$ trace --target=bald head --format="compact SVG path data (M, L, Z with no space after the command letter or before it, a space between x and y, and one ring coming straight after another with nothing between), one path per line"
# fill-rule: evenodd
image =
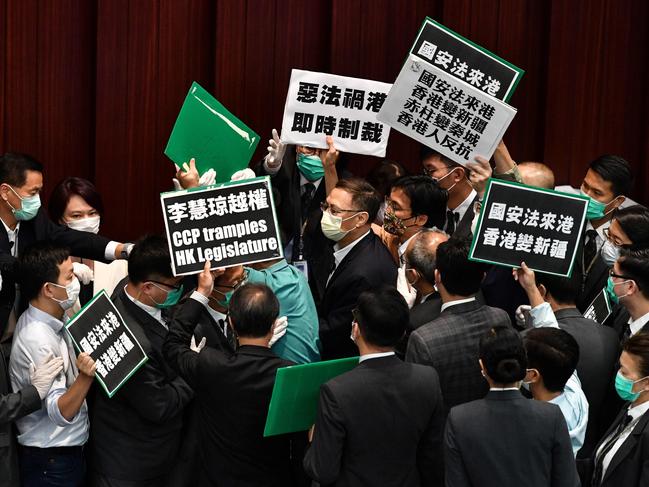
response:
M524 184L549 189L554 189L555 185L555 180L553 171L545 164L537 162L523 162L518 164L518 168L521 174Z
M435 262L437 247L442 243L448 240L449 236L444 232L434 229L425 229L413 237L410 241L406 250L406 257L409 267L417 270L421 276L430 284L434 284L434 278Z

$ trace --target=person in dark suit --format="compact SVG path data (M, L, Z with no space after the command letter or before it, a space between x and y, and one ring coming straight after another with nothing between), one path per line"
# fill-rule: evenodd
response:
M607 273L612 263L606 261L602 253L607 237L607 233L616 210L626 199L625 195L630 194L633 178L629 163L621 157L612 155L603 155L591 162L580 188L582 195L589 197L587 216L588 221L584 231L583 245L577 257L583 281L576 303L579 310L584 312L592 302L597 295L605 286L608 277Z
M262 284L245 284L235 291L230 299L228 320L238 339L239 349L231 356L209 346L196 353L190 346L190 340L196 324L193 301L198 293L205 298L212 293L213 279L208 262L200 276L197 290L175 316L164 346L164 352L169 362L194 388L199 411L201 468L198 485L205 486L212 485L246 487L258 486L279 487L290 485L289 441L286 436L263 437L266 415L270 401L277 369L294 364L275 356L268 347L279 311L279 303L270 289Z
M449 407L483 397L489 390L481 375L477 360L478 344L480 337L494 325L512 326L510 320L504 311L481 304L475 300L484 274L483 265L468 260L469 241L453 237L437 246L435 281L442 300L441 315L413 331L409 338L406 356L406 361L434 366L439 375L445 404Z
M574 272L570 278L541 273L536 273L537 287L542 297L551 307L560 328L571 334L579 346L579 360L577 366L577 372L589 405L588 422L584 444L578 454L578 458L589 458L596 443L613 418L606 419L602 416L604 403L611 387L616 363L618 356L619 342L615 331L583 316L575 307L575 298L579 290L581 279L578 272Z
M12 334L16 319L28 305L23 298L15 310L17 276L16 271L16 258L33 242L48 240L57 246L69 248L74 255L104 262L127 257L131 245L121 244L91 233L73 230L53 223L41 207L40 195L43 185L43 166L27 155L14 153L6 153L0 157L0 246L0 267L3 283L0 293L0 339L4 333L6 340Z
M318 308L321 349L321 356L323 360L352 356L358 352L349 339L349 324L353 318L351 313L361 292L383 284L394 285L397 277L397 268L390 253L377 236L371 231L370 224L374 220L380 204L378 196L372 186L360 179L341 179L327 197L322 220L322 231L331 240L336 242L334 255L335 267L331 270L322 302Z
M394 346L404 333L408 319L408 309L404 299L393 287L383 287L376 290L363 292L359 297L351 329L351 338L358 348L360 355L359 365L354 369L325 383L321 388L318 414L313 433L313 441L304 458L304 468L311 478L323 485L342 486L362 485L435 486L443 486L442 437L445 414L438 376L433 368L401 362L394 354ZM372 405L370 410L359 408L359 404Z
M254 169L258 176L269 175L271 179L278 220L285 249L285 255L289 263L306 262L308 270L308 279L316 305L322 298L332 262L332 242L321 233L320 226L322 212L320 206L326 198L325 175L323 163L335 164L338 158L338 153L331 142L330 149L317 149L299 145L295 146L282 144L276 130L273 129L273 138L269 140L268 155Z
M612 301L620 304L627 310L629 317L628 322L622 328L622 341L639 333L649 333L649 248L637 250L622 249L618 258L611 269L608 278L607 291Z
M623 345L623 350L620 357L620 368L616 376L615 387L620 398L627 402L614 422L594 450L592 486L596 487L641 486L649 485L649 334L641 333L630 337Z
M110 400L101 389L95 388L94 401L91 412L91 439L90 443L91 465L89 485L96 487L136 486L142 487L171 485L170 474L175 464L182 438L183 412L193 396L191 388L169 365L162 354L162 346L167 333L168 320L163 312L177 303L182 293L181 278L173 276L167 243L162 237L148 236L137 242L130 256L128 285L116 289L112 299L124 320L142 347L148 358L147 362L130 377Z
M564 487L575 487L580 485L576 469L569 435L565 420L558 406L542 401L529 400L522 396L519 389L526 372L527 360L522 340L516 331L509 327L492 327L481 339L479 346L479 365L490 389L485 398L451 408L447 421L444 442L446 487L456 487L474 485L484 487Z
M17 447L14 429L14 421L40 409L42 405L42 401L47 395L54 380L59 374L63 368L63 361L61 357L53 357L36 367L31 374L32 384L25 387L19 391L12 393L10 387L10 381L8 373L6 356L4 352L4 347L0 346L0 477L4 486L11 487L16 487L20 485Z

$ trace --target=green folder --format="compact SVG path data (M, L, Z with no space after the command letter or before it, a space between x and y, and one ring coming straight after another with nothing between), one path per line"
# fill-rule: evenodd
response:
M359 357L347 358L293 366L278 369L272 394L263 437L308 430L315 422L321 385L333 378L346 372L357 366L359 362Z
M229 181L233 173L248 166L250 160L260 139L258 135L232 114L209 93L194 81L182 106L164 152L171 160L181 167L183 162L188 162L193 156L200 175L212 167L217 173L217 182Z

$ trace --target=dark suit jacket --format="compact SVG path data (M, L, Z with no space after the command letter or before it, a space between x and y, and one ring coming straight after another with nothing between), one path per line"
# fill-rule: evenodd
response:
M357 355L357 348L350 339L352 316L351 310L355 307L359 295L364 291L383 285L396 285L397 268L388 250L377 236L371 231L351 249L335 270L327 286L323 300L318 309L320 319L319 328L322 360L326 360Z
M366 360L351 371L333 379L322 386L313 442L304 459L304 467L308 475L322 485L346 486L388 486L411 487L443 485L442 436L445 414L437 373L431 368L402 362L394 356Z
M493 265L488 267L484 280L481 285L481 291L484 296L485 302L490 306L502 309L507 312L513 324L516 325L515 316L515 312L519 305L530 303L525 292L517 281L514 280L511 268Z
M241 346L233 356L211 347L207 347L197 354L189 348L190 336L194 332L196 311L191 299L176 313L164 346L164 352L169 362L195 389L200 421L201 485L214 485L230 487L266 486L283 487L289 484L289 442L286 436L262 437L277 369L294 364L274 355L269 348L247 345Z
M17 446L14 428L14 421L31 413L41 408L41 400L35 387L30 385L18 392L11 393L7 362L2 346L0 346L0 477L2 485L8 487L16 487L20 486L19 477L19 471L17 455Z
M417 329L423 325L437 318L441 312L441 308L442 302L439 293L435 292L422 303L417 304L412 307L410 311L409 332L411 332Z
M461 219L457 223L453 236L460 238L467 238L472 236L471 230L471 226L473 219L475 215L474 208L474 204L479 198L477 195L476 196L467 210Z
M91 424L90 445L94 470L109 478L134 481L153 479L166 475L174 466L180 445L183 422L183 410L193 397L193 392L186 382L171 369L162 355L162 346L167 333L161 324L129 299L125 294L124 288L116 289L114 302L125 322L133 333L146 353L148 360L122 387L110 400L100 388L95 388L94 405L91 411Z
M519 391L490 391L485 398L455 407L450 411L445 432L446 487L465 487L469 486L492 487L575 487L579 485L571 443L565 420L559 407L553 404L524 398Z
M649 486L649 413L645 413L613 457L602 479L601 487ZM600 443L594 450L595 452L614 430L627 412L628 407L627 403L609 429L603 436Z
M598 253L593 263L588 272L583 279L582 287L576 301L577 308L583 313L602 290L606 286L608 277L609 267ZM584 262L583 255L583 244L576 257L582 276L590 263Z
M511 326L510 319L503 310L479 304L477 300L452 306L444 310L437 319L433 320L414 331L410 337L406 354L406 361L433 366L438 372L445 404L448 408L483 397L488 391L488 385L482 375L478 362L478 342L490 328L500 325Z
M107 238L87 232L81 232L53 223L47 216L42 207L32 220L20 222L18 234L18 256L33 242L48 240L56 245L69 248L72 255L105 262L105 248L109 242ZM0 225L0 271L2 275L3 283L0 293L0 335L2 335L15 300L16 265L16 259L11 256L11 246L4 225ZM27 302L21 302L19 312L27 308Z
M594 321L586 318L575 308L568 308L555 311L559 327L572 335L578 343L581 355L576 369L589 405L588 418L588 425L584 444L579 453L580 457L590 457L593 448L603 433L601 426L600 414L614 374L615 364L619 355L619 342L615 332L610 328L600 325Z
M302 217L300 180L300 173L297 169L295 147L291 145L287 147L280 170L275 175L271 175L271 180L278 221L284 246L293 238L295 259L301 228L303 224ZM304 231L304 258L308 262L309 284L316 304L320 302L323 296L327 279L333 263L333 257L332 252L333 242L325 237L321 230L320 223L322 212L319 205L326 200L326 190L324 177L315 192L307 210L307 224ZM256 175L267 175L262 160L255 168ZM286 258L289 263L293 261L293 256L287 255Z

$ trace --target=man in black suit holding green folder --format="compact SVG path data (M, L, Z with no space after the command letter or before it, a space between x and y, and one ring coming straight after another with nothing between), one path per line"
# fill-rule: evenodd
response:
M308 475L322 485L344 486L361 485L397 485L405 487L443 486L442 442L445 414L438 377L435 368L402 362L394 355L394 347L404 334L409 318L407 303L394 287L362 292L353 313L354 319L351 328L351 339L357 344L360 354L360 363L356 368L329 381L321 387L319 408L311 445L304 458L304 466Z

